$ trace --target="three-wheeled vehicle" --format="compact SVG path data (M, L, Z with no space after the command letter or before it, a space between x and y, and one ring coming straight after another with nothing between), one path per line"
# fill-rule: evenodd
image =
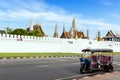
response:
M100 70L103 71L110 72L108 71L113 71L113 64L112 66L113 60L113 50L111 49L83 49L82 52L84 53L81 54L80 61L80 73L83 73L81 74L88 72L92 72Z

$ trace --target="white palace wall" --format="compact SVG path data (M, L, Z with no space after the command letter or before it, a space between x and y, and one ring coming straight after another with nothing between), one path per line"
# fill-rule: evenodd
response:
M90 40L86 39L66 39L56 38L44 37L40 37L26 36L14 35L4 34L0 34L0 52L60 52L75 53L80 53L82 49L89 48L109 48L114 49L115 52L120 52L120 41L119 43L115 42L103 41L99 41L88 39Z

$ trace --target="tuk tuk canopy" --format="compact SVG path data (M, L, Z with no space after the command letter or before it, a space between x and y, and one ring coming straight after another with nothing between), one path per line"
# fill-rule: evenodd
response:
M83 49L82 52L113 52L113 50L111 49Z

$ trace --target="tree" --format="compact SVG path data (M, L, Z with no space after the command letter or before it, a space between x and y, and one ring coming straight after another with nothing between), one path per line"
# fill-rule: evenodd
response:
M6 31L2 30L0 30L0 34L6 34Z
M27 35L27 31L21 28L16 28L18 29L13 30L13 34L20 35Z
M42 32L41 34L38 30L33 30L27 33L29 34L27 35L32 36L37 36L41 37L42 36Z
M12 32L13 32L11 28L7 27L6 26L6 30L7 34L12 34Z

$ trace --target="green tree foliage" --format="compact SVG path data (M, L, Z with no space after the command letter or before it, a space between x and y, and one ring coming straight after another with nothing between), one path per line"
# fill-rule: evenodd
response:
M42 32L41 34L38 30L31 30L33 31L29 31L28 34L30 36L40 36L38 37L42 36Z
M27 35L27 31L23 29L19 28L18 28L14 30L13 29L13 34L20 35Z
M6 30L7 34L12 34L13 32L11 28L7 27L6 26Z
M6 28L7 34L22 35L26 35L33 36L42 37L44 35L41 31L37 30L33 30L28 32L25 30L21 28L19 28L12 30L12 29L8 27Z
M0 30L0 34L5 34L7 33L3 30Z

